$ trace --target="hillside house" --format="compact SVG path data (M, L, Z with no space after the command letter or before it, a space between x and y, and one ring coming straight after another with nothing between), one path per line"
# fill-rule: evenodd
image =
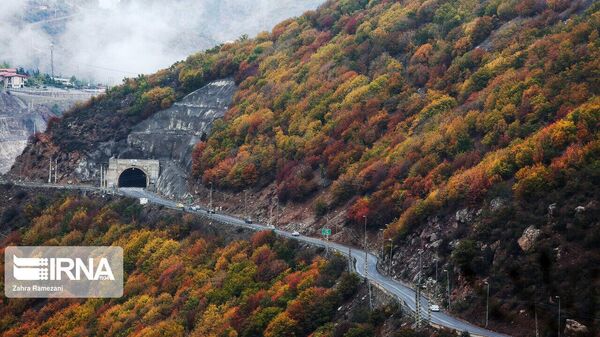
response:
M25 84L26 79L28 78L26 75L18 74L16 69L0 69L0 83L2 83L2 87L5 89L23 88Z

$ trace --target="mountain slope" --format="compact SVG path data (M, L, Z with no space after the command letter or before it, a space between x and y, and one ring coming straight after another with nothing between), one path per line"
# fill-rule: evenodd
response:
M419 270L415 251L422 249L426 276L434 276L434 260L451 274L453 309L472 319L479 316L485 304L484 279L493 285L491 324L517 335L527 335L537 306L544 331L555 331L554 304L547 299L562 296L566 316L583 322L595 331L600 313L599 242L600 152L599 126L600 54L600 5L591 1L530 0L374 1L332 1L296 19L287 20L252 40L243 39L194 56L152 76L129 80L103 98L74 111L49 129L49 140L35 142L26 153L42 154L54 149L83 156L100 140L125 138L129 128L210 80L233 76L240 85L232 106L205 142L197 144L194 154L193 177L233 192L248 188L266 191L275 187L281 203L302 203L314 206L317 219L311 230L315 231L325 223L324 215L342 211L345 228L361 229L364 220L372 234L390 224L384 234L397 246L394 274L412 281ZM439 300L449 300L439 294L445 284L437 283Z
M377 309L371 314L365 311L365 288L359 278L346 272L347 262L339 256L321 257L316 250L293 241L277 238L273 232L248 233L244 231L213 226L208 220L160 208L139 206L137 200L91 196L44 190L23 190L0 185L0 241L2 247L18 245L116 245L124 249L124 295L119 298L60 299L0 298L0 333L4 336L168 336L172 337L195 336L258 336L273 337L306 336L313 333L317 336L343 335L354 329L354 336L365 336L381 330L384 323L397 325L402 312L383 295L378 296ZM1 280L0 291L6 285ZM389 319L393 313L399 318ZM0 269L5 269L3 260ZM439 336L453 336L449 333Z

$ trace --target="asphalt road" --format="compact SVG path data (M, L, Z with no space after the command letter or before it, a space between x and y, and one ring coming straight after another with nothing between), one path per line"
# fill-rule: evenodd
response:
M347 256L350 251L355 264L355 270L361 276L365 276L364 262L365 258L365 251L336 243L302 235L293 237L292 233L273 228L266 225L254 223L248 224L243 219L220 213L209 213L204 209L194 211L186 207L185 212L196 213L223 223L255 230L274 230L278 235L322 247L327 247ZM416 297L415 292L410 286L381 274L377 269L378 257L368 252L367 257L367 278L373 283L391 293L404 303L404 305L414 312L416 308ZM434 325L438 325L460 331L466 331L475 336L498 337L506 337L507 335L487 330L451 316L444 312L431 312L431 321ZM177 209L177 203L142 189L133 189L129 188L119 190L123 195L136 198L147 198L149 202ZM427 309L430 304L429 299L421 296L422 319L426 319L428 315Z
M121 188L116 193L125 196L135 198L147 198L150 203L161 205L174 209L201 215L221 223L247 228L258 231L263 230L274 230L278 235L317 246L326 247L347 256L350 251L354 262L354 268L359 275L365 277L364 263L365 259L365 251L336 243L302 235L295 236L288 232L257 223L248 224L242 219L225 214L215 213L208 213L206 209L194 211L187 207L183 209L177 207L178 203L142 189L136 188ZM416 299L415 291L408 285L381 274L377 269L378 258L373 254L367 253L367 277L371 283L396 296L403 306L414 312L416 308ZM431 324L461 331L467 331L474 336L499 337L507 337L508 335L495 332L479 327L441 311L431 313ZM78 185L59 185L13 182L13 184L28 187L55 188L94 191L99 191L97 187ZM425 320L428 316L427 309L431 302L426 298L421 296L421 318Z

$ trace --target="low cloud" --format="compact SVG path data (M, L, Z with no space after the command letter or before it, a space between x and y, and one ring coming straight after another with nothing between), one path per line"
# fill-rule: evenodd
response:
M236 38L243 34L254 35L263 30L270 30L274 24L288 17L300 15L304 11L316 8L323 0L174 0L170 1L150 0L59 0L1 0L0 13L0 61L7 61L14 65L50 72L50 49L54 44L55 70L56 75L75 76L116 84L124 77L131 77L141 73L151 73L186 57L190 54ZM52 11L55 2L60 4L57 11Z

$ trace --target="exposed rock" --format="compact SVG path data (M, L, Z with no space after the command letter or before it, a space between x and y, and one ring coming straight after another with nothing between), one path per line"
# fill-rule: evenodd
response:
M492 199L490 203L490 208L492 211L496 211L504 207L505 203L505 200L502 198L499 197Z
M435 241L430 244L430 248L434 248L436 249L440 247L443 241L442 240L438 240L436 241Z
M567 319L566 321L565 334L566 337L576 337L588 335L589 331L588 327L572 319Z
M180 198L187 190L187 179L188 173L184 170L175 161L161 161L161 173L158 179L156 189L162 194L171 198Z
M533 226L529 226L524 232L522 236L518 239L518 243L521 249L526 252L530 250L534 245L537 239L541 233L541 231Z
M128 146L127 153L122 155L139 157L143 159L161 159L161 174L156 188L160 193L175 197L182 197L187 191L187 179L192 162L192 152L196 143L209 133L214 121L223 117L232 101L236 88L234 81L230 79L226 79L212 82L200 89L188 95L168 109L161 111L134 127L127 139Z
M455 215L456 221L460 222L461 223L467 223L472 221L473 219L473 212L471 211L467 208L459 210L458 210Z
M74 90L69 91L54 89L52 91L46 90L24 89L14 90L6 91L0 90L0 174L8 172L16 159L26 147L30 136L37 132L45 132L48 120L57 113L59 114L68 109L78 102L84 101L92 97L92 94Z
M107 166L110 157L125 159L155 159L161 162L161 173L156 185L158 193L175 198L181 198L188 192L187 181L192 162L192 152L195 144L210 132L212 125L215 120L223 117L232 101L236 89L235 82L231 79L224 79L212 82L188 95L169 108L158 112L142 122L134 126L126 139L116 141L112 140L96 144L93 151L83 154L81 159L73 165L76 180L93 183L98 180L100 165Z
M36 131L43 132L46 128L46 122L51 110L47 108L40 108L33 110L24 101L13 95L0 90L0 175L9 171L17 156L20 155L27 145L28 138Z
M147 158L141 159L166 159L179 161L181 165L187 169L191 168L191 153L194 145L210 132L213 121L223 117L232 101L236 87L233 80L228 79L212 82L200 89L188 95L168 109L161 111L134 127L127 140L129 147L143 153Z
M430 242L433 242L438 240L438 235L436 233L432 233L429 237Z

